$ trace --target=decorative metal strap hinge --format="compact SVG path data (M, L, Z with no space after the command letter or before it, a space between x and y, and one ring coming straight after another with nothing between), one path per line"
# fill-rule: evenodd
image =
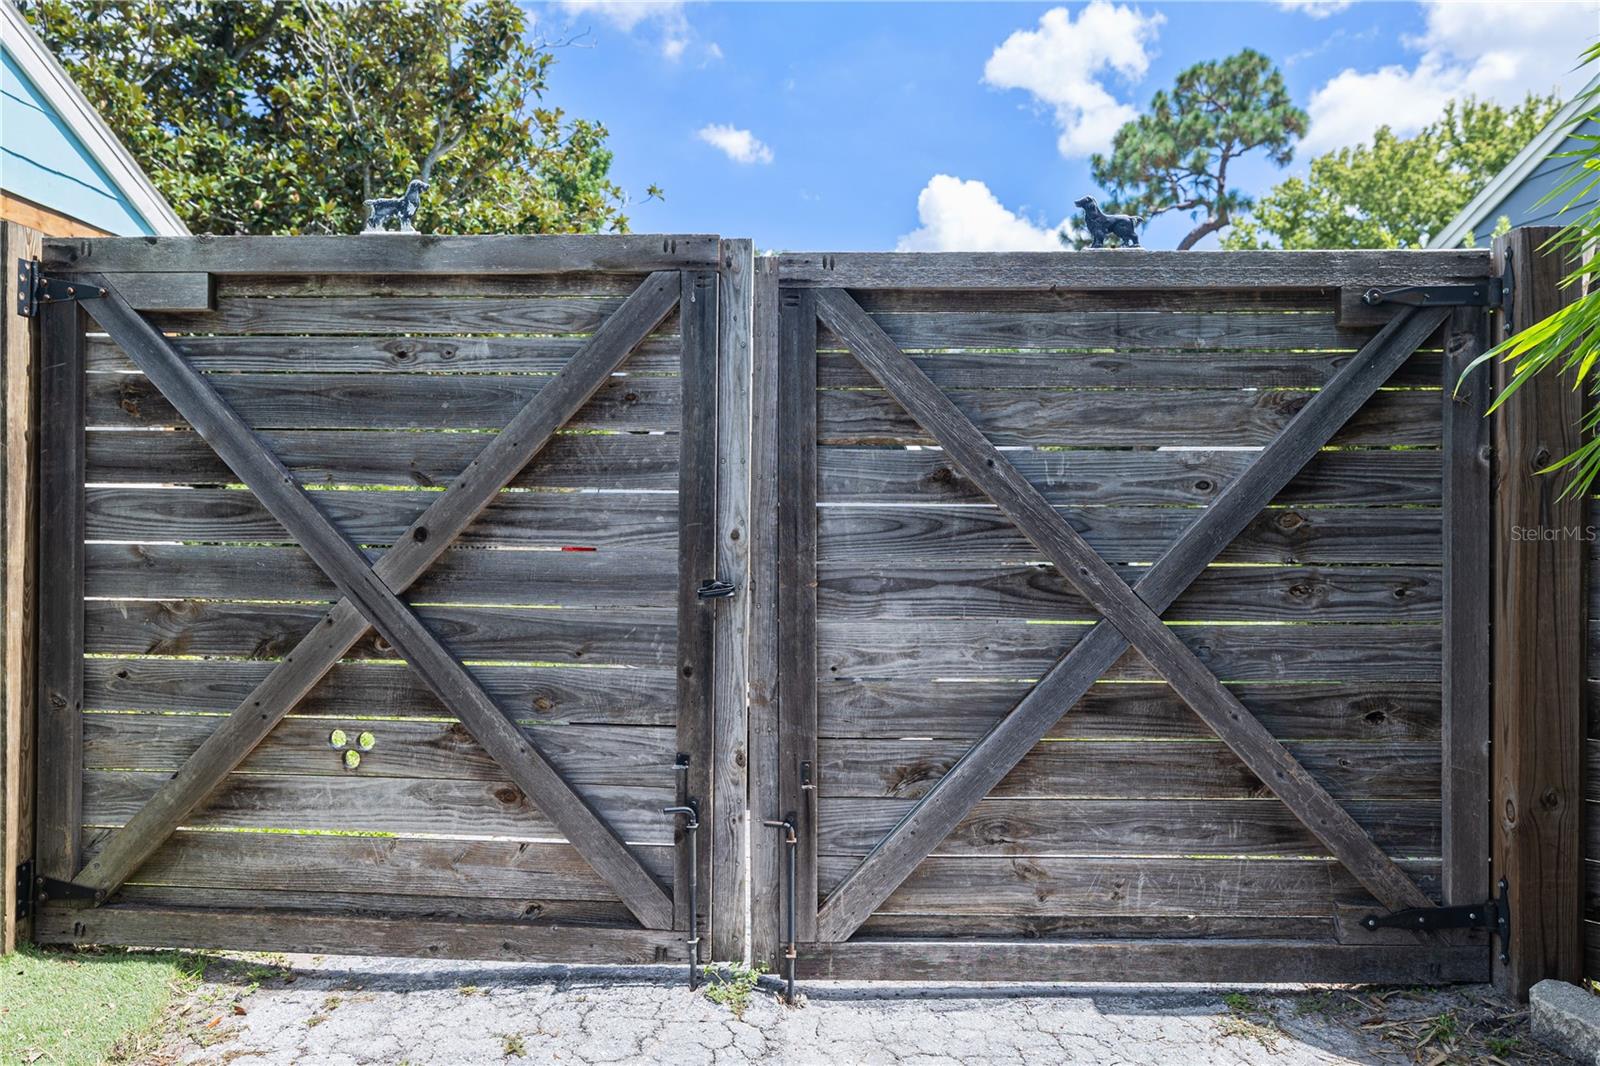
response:
M700 600L704 600L733 597L737 592L737 586L728 582L714 579L704 581L697 590L697 595Z
M1489 930L1499 938L1501 962L1510 962L1510 918L1507 879L1500 878L1497 897L1480 904L1405 909L1385 914L1369 914L1360 920L1361 927L1370 930L1389 928L1428 932L1460 928L1483 928Z
M1466 284L1414 286L1404 286L1389 288L1369 288L1362 294L1362 302L1369 306L1396 304L1425 307L1456 306L1502 308L1510 297L1510 276L1500 276Z
M43 305L60 302L99 298L107 294L105 289L49 277L43 271L42 264L37 260L19 259L17 263L18 279L18 300L17 313L24 317L36 317Z
M70 881L41 876L35 879L34 884L37 891L37 899L40 903L51 902L99 906L107 897L106 892Z

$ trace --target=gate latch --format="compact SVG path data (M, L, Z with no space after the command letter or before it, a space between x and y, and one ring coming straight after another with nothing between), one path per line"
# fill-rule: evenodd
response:
M1510 962L1509 946L1510 918L1507 879L1500 878L1497 897L1480 904L1405 909L1385 914L1368 914L1360 920L1360 926L1369 930L1389 928L1428 932L1460 928L1482 928L1490 930L1499 938L1501 962Z
M1475 307L1499 307L1503 305L1507 286L1502 278L1496 277L1469 284L1448 285L1406 286L1387 288L1369 288L1362 294L1362 302L1367 305L1401 304L1420 307L1460 306Z
M49 277L43 271L42 264L37 260L19 259L17 263L18 279L18 300L17 313L24 317L36 317L43 305L58 302L98 298L108 294L104 288Z
M701 600L733 597L736 593L738 588L734 584L720 580L706 580L698 587L697 596Z

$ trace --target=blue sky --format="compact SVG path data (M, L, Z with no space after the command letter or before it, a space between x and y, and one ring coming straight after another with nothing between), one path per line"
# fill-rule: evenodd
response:
M530 6L536 33L562 42L546 102L606 123L616 155L614 176L629 194L631 225L638 232L707 232L753 237L761 250L1014 249L1045 247L1079 195L1095 192L1086 157L1183 67L1252 46L1279 63L1295 101L1311 113L1311 127L1291 173L1317 152L1362 140L1381 120L1407 132L1434 118L1445 100L1468 93L1514 101L1530 90L1575 90L1585 79L1570 71L1582 42L1600 34L1600 2L1371 3L1319 0L1247 3L695 3L621 3L557 0ZM1170 215L1151 226L1146 243L1171 248L1192 223ZM1240 188L1259 194L1282 174L1256 163L1240 171ZM665 201L643 202L652 182L665 189Z

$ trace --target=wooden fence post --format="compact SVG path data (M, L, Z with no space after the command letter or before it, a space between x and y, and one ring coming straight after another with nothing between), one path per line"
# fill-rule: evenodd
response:
M0 461L0 955L12 951L18 942L30 939L30 921L18 920L16 868L33 857L34 704L34 630L36 467L34 456L36 413L34 368L37 349L33 320L17 315L18 260L38 258L43 234L9 221L0 225L0 312L0 406L4 419Z
M1585 395L1563 377L1545 374L1527 383L1493 418L1495 484L1493 537L1495 594L1492 618L1494 870L1510 886L1510 964L1495 963L1495 982L1503 992L1523 1000L1533 984L1548 977L1577 982L1581 972L1581 758L1586 645L1586 508L1582 497L1561 498L1566 476L1537 472L1576 448ZM1497 339L1546 317L1576 295L1558 284L1573 264L1565 255L1543 247L1556 228L1519 228L1494 242L1495 265L1512 279L1507 306L1496 327ZM1511 368L1497 361L1493 374L1497 391L1508 382Z

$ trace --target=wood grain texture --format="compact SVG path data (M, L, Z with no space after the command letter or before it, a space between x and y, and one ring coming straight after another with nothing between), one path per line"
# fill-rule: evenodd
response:
M0 331L0 409L4 413L0 491L0 686L0 871L11 871L34 857L36 649L38 470L36 452L39 424L36 394L38 375L38 337L32 320L6 312ZM18 261L37 259L43 234L8 221L0 228L0 309L14 309L21 276L13 272ZM31 919L18 919L18 893L32 890L12 877L0 882L0 956L31 936Z
M590 333L621 305L621 297L569 298L561 297L296 297L290 296L269 298L225 298L209 313L153 312L149 320L166 333L286 335L361 334L384 331L451 336L481 334L568 335Z
M683 948L671 934L634 927L537 920L471 920L413 916L402 922L377 914L316 914L292 910L274 911L258 905L238 910L197 907L180 908L123 904L87 910L49 906L40 916L40 943L152 946L250 951L290 951L435 958L466 958L524 962L680 964Z
M1442 739L1445 767L1441 800L1444 824L1443 900L1448 904L1478 903L1491 897L1490 848L1490 620L1493 587L1491 567L1484 562L1492 557L1492 476L1487 409L1491 385L1489 368L1477 367L1463 382L1462 375L1487 346L1489 324L1486 312L1464 308L1453 313L1446 331L1445 389L1442 446L1444 454L1444 594Z
M111 273L106 275L132 307L143 312L205 312L215 307L214 279L207 273Z
M1172 288L1199 291L1239 289L1255 291L1335 288L1357 277L1366 285L1426 284L1485 277L1491 270L1487 249L1393 252L1386 251L1192 252L1145 251L1135 255L1095 253L1084 257L1070 252L972 253L795 253L778 256L780 276L785 286L860 289L1098 290L1104 291Z
M589 346L531 402L521 410L414 524L409 534L377 563L372 575L400 590L429 568L449 543L574 415L676 303L676 276L669 272L651 276L638 291L593 337ZM296 647L295 661L269 675L136 817L114 837L93 876L109 887L122 882L273 726L367 631L367 621L354 605L343 600ZM670 921L664 900L645 908L658 921ZM660 888L642 881L638 885L645 898L658 899ZM497 709L484 715L484 723L508 722ZM570 811L580 817L586 809L575 803ZM507 738L515 746L527 741Z
M1585 523L1585 500L1562 496L1562 479L1537 473L1579 445L1585 395L1554 375L1539 375L1494 415L1494 604L1491 618L1494 722L1493 806L1496 824L1491 844L1496 870L1511 884L1511 964L1495 963L1495 983L1504 993L1521 999L1542 978L1576 981L1582 972L1581 821L1582 681L1585 675L1585 545L1575 538L1548 534ZM1509 310L1517 328L1529 327L1576 297L1576 289L1559 284L1576 263L1541 246L1557 232L1552 228L1519 229L1495 241L1496 260L1511 263L1517 278ZM1503 390L1510 374L1506 363L1495 363L1494 385Z
M718 239L703 235L539 235L456 236L391 234L358 236L202 236L171 238L117 238L105 240L50 239L44 243L45 263L59 270L205 272L216 274L282 275L327 274L424 274L610 272L640 273L717 264Z
M843 943L801 945L799 971L804 977L825 980L917 981L981 980L994 981L1103 981L1108 973L1128 981L1227 982L1247 972L1260 981L1321 981L1359 983L1439 984L1484 981L1489 968L1482 946L1343 946L1324 941L1246 939L1236 940L1116 941L864 939Z
M37 766L36 867L38 875L69 880L79 872L82 734L82 657L84 646L83 569L83 493L85 376L82 369L84 324L76 303L50 305L35 321L41 334L40 369L40 409L51 414L41 421L39 453L39 652L37 710L38 761Z
M1079 587L1116 604L1120 622L1140 629L1154 642L1144 649L1148 653L1177 639L1154 622L1148 604L1163 610L1253 512L1354 415L1405 358L1432 333L1443 316L1437 313L1408 316L1387 328L1306 407L1311 413L1265 451L1257 464L1260 476L1241 478L1197 525L1170 547L1138 588L1149 582L1151 597L1138 602L1075 531L1071 530L949 400L916 371L860 310L835 290L821 294L818 305L835 329L851 334L852 349L889 389L891 380L913 396L912 410L924 423L944 426L941 442L962 452L952 457L967 475L1010 498L1012 518L1027 521L1030 540L1059 540L1060 554L1088 584ZM1272 782L1279 795L1367 886L1389 903L1426 904L1426 900L1322 788L1193 658L1180 650L1171 658L1165 680L1185 682L1180 694ZM908 871L1032 745L1044 730L1013 712L1018 724L1010 731L1000 726L966 757L949 799L920 807L841 884L830 901L829 931L838 940L857 927ZM1121 654L1124 641L1102 622L1076 652L1050 671L1055 676L1075 658L1085 664L1068 705ZM1049 675L1019 706L1040 703L1054 688ZM1167 567L1182 582L1163 589ZM923 815L934 828L917 837ZM1057 716L1040 714L1045 728ZM992 477L974 475L975 468L992 472Z

